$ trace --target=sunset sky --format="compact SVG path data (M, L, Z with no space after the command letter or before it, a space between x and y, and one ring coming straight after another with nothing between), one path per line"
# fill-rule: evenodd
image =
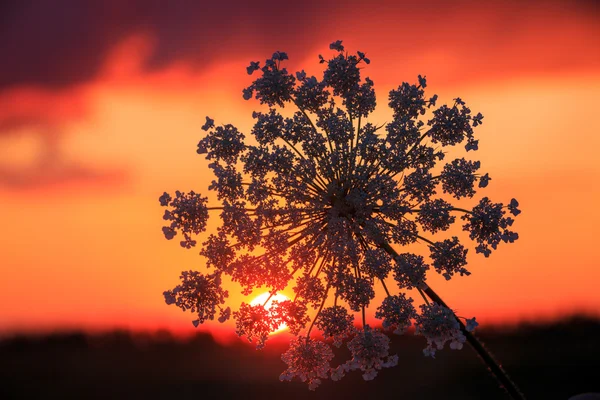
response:
M515 244L503 246L488 259L469 251L471 276L447 281L431 274L432 285L460 315L475 316L485 325L560 317L577 312L600 314L600 254L597 241L600 233L600 120L597 113L600 90L600 12L596 1L449 1L411 2L306 1L300 2L195 1L45 0L7 2L0 6L0 237L0 333L77 329L100 330L119 328L146 330L165 328L180 332L192 331L191 316L165 304L161 293L177 284L180 271L204 268L197 249L185 250L162 235L162 211L157 199L164 192L196 190L205 194L212 178L205 159L195 153L206 114L220 123L232 123L248 134L257 101L243 101L241 90L252 82L245 69L251 59L264 61L275 49L288 52L290 71L320 72L317 54L329 55L328 43L342 38L347 49L366 52L372 63L362 72L374 80L380 106L371 119L384 123L387 116L387 92L404 81L415 82L418 74L427 75L429 93L438 93L441 103L460 97L485 118L479 133L482 168L493 178L484 194L499 202L517 198L523 211L514 226L521 236ZM202 328L225 334L234 330L230 322L223 327L215 323ZM236 285L229 286L232 300L243 300Z

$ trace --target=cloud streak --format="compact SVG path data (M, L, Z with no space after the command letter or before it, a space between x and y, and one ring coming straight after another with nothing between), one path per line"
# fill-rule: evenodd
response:
M23 190L70 185L85 186L113 186L125 182L129 175L126 169L121 166L92 166L81 159L76 161L64 154L63 145L68 135L66 125L86 118L89 113L86 93L80 90L62 90L57 92L35 89L13 89L0 94L0 189ZM15 142L28 144L24 146L15 146Z
M25 1L7 3L0 7L0 139L0 146L15 135L30 135L43 149L29 165L0 164L0 186L16 188L80 181L106 183L127 175L126 171L112 167L102 168L89 166L82 160L69 160L61 153L61 144L67 136L65 127L68 123L86 119L89 114L89 86L101 87L112 72L123 73L121 61L128 56L136 63L129 71L125 65L124 78L134 78L137 84L154 73L167 70L175 65L183 65L198 76L212 70L220 63L243 60L261 60L277 49L287 51L291 57L290 67L317 51L325 51L328 42L342 38L350 47L368 50L377 67L384 79L414 79L418 73L425 73L438 84L519 77L568 71L572 74L600 70L600 30L598 9L592 1L477 2L473 0L448 2L439 0L407 3L389 0L371 3L357 1L309 0L300 4L269 1L248 2L240 0L229 2L134 0L126 2L118 0L53 0Z
M145 71L155 71L176 62L185 62L200 71L215 62L237 58L249 58L281 48L301 58L307 55L316 41L365 37L384 46L389 51L410 59L443 47L449 59L459 58L470 64L496 72L514 73L520 71L535 72L569 68L594 68L600 65L597 49L600 43L599 12L593 1L557 1L499 2L454 1L450 3L438 0L408 3L389 0L375 3L308 0L300 4L269 1L248 2L239 0L226 2L135 0L124 2L116 0L47 0L13 2L2 9L3 21L0 25L0 53L4 61L0 64L0 90L15 86L28 85L56 88L72 86L92 80L100 73L103 64L113 48L128 37L142 33L155 39L155 50L143 67Z
M88 165L84 162L70 159L63 154L60 147L61 137L60 133L54 133L51 128L42 126L42 133L33 138L37 143L35 154L25 164L0 161L0 189L23 190L62 186L110 186L121 185L129 179L129 175L125 169L114 167L99 168Z

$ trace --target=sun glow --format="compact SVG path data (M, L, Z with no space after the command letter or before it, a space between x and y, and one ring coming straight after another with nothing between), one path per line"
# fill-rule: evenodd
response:
M250 305L261 305L265 304L265 308L268 310L273 305L273 301L282 302L290 299L286 296L282 294L278 293L274 295L269 299L270 293L266 292L259 295L253 299L250 303ZM287 325L283 322L278 328L278 329L270 333L271 335L282 332L283 330L287 329Z

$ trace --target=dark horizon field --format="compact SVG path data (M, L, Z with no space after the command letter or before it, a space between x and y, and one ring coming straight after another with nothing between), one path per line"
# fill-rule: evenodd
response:
M149 334L119 331L99 334L77 332L42 335L18 335L0 340L0 399L76 398L81 399L161 399L169 398L272 399L330 399L377 398L391 395L400 399L508 399L471 349L466 347L460 351L446 349L437 353L435 360L423 356L424 339L410 334L392 337L390 353L399 355L399 364L396 368L382 370L374 381L367 382L357 373L351 373L339 382L325 380L315 393L308 390L307 384L280 382L278 376L286 368L279 356L288 346L283 342L268 343L265 350L259 351L239 340L227 346L219 344L207 333L200 333L188 339L177 339L166 331ZM478 329L478 336L530 399L566 399L579 393L600 392L600 319L580 316L574 316L557 322ZM342 347L333 363L346 361L349 352Z

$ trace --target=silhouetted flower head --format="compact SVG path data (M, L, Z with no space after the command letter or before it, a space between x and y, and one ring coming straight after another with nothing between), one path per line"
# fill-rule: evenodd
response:
M515 216L521 213L514 198L508 206L483 198L472 210L457 206L457 200L474 198L478 189L487 187L492 178L479 172L482 163L454 155L463 148L468 152L479 149L473 129L482 123L483 115L474 115L461 98L437 107L438 95L426 96L427 78L419 74L416 84L405 82L389 92L387 102L393 118L381 126L370 118L377 104L373 80L361 76L370 61L363 52L350 54L338 39L329 46L334 53L330 59L318 56L325 68L321 79L301 71L290 74L283 65L288 54L278 51L263 63L251 61L246 73L259 76L242 92L245 99L257 98L263 109L252 114L254 125L247 136L231 124L217 125L208 116L202 128L207 132L198 144L198 153L204 155L215 178L209 186L219 203L209 207L207 198L193 192L162 195L159 200L166 210L163 218L171 223L162 229L167 240L182 234L181 246L190 248L198 244L191 237L205 231L210 211L218 213L222 223L200 246L211 275L183 274L183 284L165 293L166 302L198 313L198 324L214 316L227 294L220 287L220 277L227 274L246 296L261 288L274 294L283 290L293 291L295 299L276 303L271 308L243 303L233 314L237 333L262 347L270 334L284 322L296 336L282 359L289 365L281 379L299 378L313 388L331 373L336 380L349 371L359 369L365 379L373 379L379 369L397 364L397 357L389 354L389 337L366 323L367 310L377 310L373 315L383 321L383 328L402 334L415 320L416 332L427 339L426 354L432 356L448 342L452 348L460 348L465 339L457 316L449 309L434 303L422 305L418 312L404 290L410 288L423 295L428 271L433 270L448 279L471 274L466 268L468 249L456 235L445 235L460 216L477 252L488 256L501 242L510 243L519 237L509 229ZM325 340L339 346L346 340L353 359L333 369L328 365L334 355L327 343L310 336L313 326L322 331ZM407 250L398 253L393 249L418 243L425 244L426 257ZM361 328L354 327L354 312L363 313ZM221 310L221 322L230 317L231 309ZM383 289L384 298L375 304L376 290ZM477 326L475 319L466 320L468 330ZM438 240L428 237L435 234L442 235Z
M415 334L422 335L427 339L428 346L422 352L427 356L435 357L436 350L442 350L446 342L450 342L451 349L461 349L466 338L461 331L459 322L453 312L446 307L433 303L421 306L421 314L417 315L416 320L416 327ZM474 318L469 324L469 328L474 328Z
M221 312L219 319L225 318L229 318L230 311L229 307L222 309L219 305L224 304L225 300L228 296L228 291L222 289L219 274L204 275L196 271L183 271L181 277L182 283L174 288L163 293L165 301L169 305L173 304L185 311L189 310L199 317L192 322L197 326L207 320L213 320L218 308Z
M394 334L403 334L411 324L411 320L416 318L416 311L413 305L413 298L407 298L403 292L398 295L394 295L386 297L381 305L377 310L375 317L383 320L382 325L384 329L394 328Z
M392 367L397 365L398 359L397 355L388 355L390 339L385 335L376 329L372 329L369 325L365 325L363 329L359 331L356 336L348 342L348 346L353 358L332 371L332 379L337 380L341 379L347 371L358 370L362 370L364 380L371 380L375 378L379 370L383 368Z
M321 378L327 378L330 370L330 362L334 356L332 351L327 344L307 337L299 337L291 340L289 350L282 355L282 360L289 366L280 376L280 380L285 381L291 381L294 377L298 377L302 382L307 382L310 390L314 390L321 382Z
M336 347L340 347L344 340L354 335L356 331L354 324L354 318L345 307L344 307L338 305L322 309L316 320L316 326L322 331L323 335L326 339L333 338L333 343Z

